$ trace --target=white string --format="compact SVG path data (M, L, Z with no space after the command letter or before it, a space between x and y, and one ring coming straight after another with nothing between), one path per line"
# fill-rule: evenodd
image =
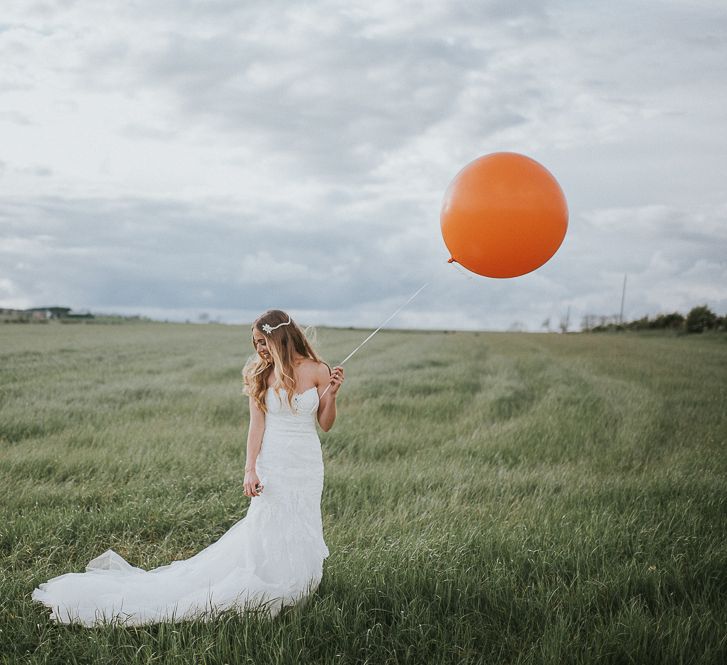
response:
M429 281L420 287L397 309L365 339L339 363L339 367L343 365L386 325L390 321L411 302L418 296L420 292L429 285ZM457 271L469 281L474 281L475 278L468 272L463 269L456 261L452 262ZM323 398L333 384L329 384L319 398L319 402Z
M470 281L472 281L475 279L472 275L472 274L467 272L455 261L453 261L452 264L457 270L461 274Z
M375 330L365 339L350 353L339 364L340 367L345 363L357 352L372 338L390 321L402 310L425 288L429 285L429 283L425 283L414 292L405 303L404 303L392 314ZM332 384L329 384L319 398L320 400L328 391Z

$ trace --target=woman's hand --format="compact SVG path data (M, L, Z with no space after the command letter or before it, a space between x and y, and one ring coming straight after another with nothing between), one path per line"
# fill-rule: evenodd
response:
M255 470L246 471L244 478L244 492L245 496L252 497L258 496L262 493L263 487L260 483L258 476Z
M330 381L330 386L329 393L332 395L336 395L342 384L344 380L344 371L342 366L337 366L332 369L329 381Z

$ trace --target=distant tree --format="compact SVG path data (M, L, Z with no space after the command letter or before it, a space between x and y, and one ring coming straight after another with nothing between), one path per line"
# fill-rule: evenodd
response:
M658 329L668 329L677 330L684 327L685 317L681 314L677 312L659 315L652 321L652 327Z
M548 317L541 323L541 328L543 328L548 332L550 332L550 317Z
M694 307L688 314L686 318L686 329L688 333L701 333L705 330L716 328L718 317L705 305Z
M630 330L641 330L650 329L651 325L648 315L638 319L629 322L625 324L625 327Z
M727 315L717 316L705 305L692 308L687 317L678 312L657 315L653 320L647 315L637 319L620 324L618 316L596 316L586 315L581 322L583 331L600 332L610 332L622 330L640 331L645 330L662 330L681 331L686 330L691 333L702 332L706 330L712 330L727 331Z
M582 330L586 331L586 332L590 331L598 325L598 316L590 314L587 314L582 317L581 326Z

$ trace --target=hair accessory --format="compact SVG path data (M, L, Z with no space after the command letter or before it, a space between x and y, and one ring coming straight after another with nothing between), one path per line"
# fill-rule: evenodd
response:
M270 326L270 324L263 324L261 327L264 332L269 335L275 330L283 326L290 325L291 321L290 315L287 322L283 322L275 326Z

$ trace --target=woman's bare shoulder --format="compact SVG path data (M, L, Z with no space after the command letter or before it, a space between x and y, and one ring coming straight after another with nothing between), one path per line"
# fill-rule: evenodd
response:
M323 382L327 382L330 375L330 367L324 362L311 359L305 359L304 363L301 364L301 369L309 376L313 379L316 384Z
M323 368L326 372L329 365L323 361L317 361L311 358L304 358L299 361L298 367L306 369L312 371L317 371Z
M317 385L324 377L326 380L330 372L328 365L324 362L320 362L310 358L304 358L297 364L296 371L299 381L305 381L309 380Z

